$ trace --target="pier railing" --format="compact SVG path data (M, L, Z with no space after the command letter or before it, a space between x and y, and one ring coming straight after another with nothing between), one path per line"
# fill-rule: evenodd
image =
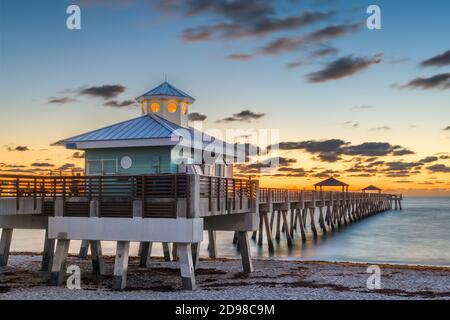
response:
M274 203L297 202L321 202L343 200L350 200L354 198L358 198L393 197L401 197L401 195L384 193L367 193L359 192L337 191L302 190L274 188L260 188L260 193L259 202L262 204L270 202Z
M92 199L98 200L100 205L99 215L103 217L131 217L133 213L133 200L143 200L143 217L177 217L182 209L186 218L195 215L212 215L224 213L238 213L251 212L251 202L256 200L257 181L221 177L197 176L186 174L153 174L151 175L117 176L37 176L15 175L0 175L0 198L14 199L16 210L20 210L21 202L25 199L32 201L34 211L38 206L42 206L42 214L54 215L54 203L56 199L62 199L64 206L64 215L71 216L89 216L89 204ZM199 212L191 212L196 209L190 205L196 202L200 204Z
M150 175L112 176L37 176L15 175L0 175L0 197L15 201L16 210L19 210L24 199L28 200L28 208L32 202L33 213L40 207L41 214L54 215L54 203L56 199L63 199L64 215L71 216L89 216L89 204L92 199L99 200L99 216L104 217L133 217L133 201L142 199L143 217L176 217L182 215L186 217L215 215L251 212L252 205L267 204L306 202L321 205L332 202L366 198L396 198L402 195L354 192L300 190L277 188L259 188L256 180L185 174L154 174ZM198 203L198 207L193 206Z

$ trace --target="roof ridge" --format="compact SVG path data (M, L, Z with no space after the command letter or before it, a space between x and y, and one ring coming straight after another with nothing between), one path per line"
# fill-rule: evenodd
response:
M151 96L175 96L185 98L189 100L195 101L195 99L191 96L185 92L180 89L177 88L166 81L164 81L164 82L152 89L146 92L142 95L135 99L139 99L140 97Z

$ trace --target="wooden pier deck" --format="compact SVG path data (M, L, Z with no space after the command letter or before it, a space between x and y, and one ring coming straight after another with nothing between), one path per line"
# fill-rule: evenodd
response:
M263 233L266 233L269 250L273 250L273 241L280 239L281 232L285 233L288 246L294 245L294 230L300 230L301 239L306 240L306 228L310 228L315 237L320 232L329 232L369 216L392 209L401 209L401 195L379 193L310 191L260 188L258 180L228 178L183 174L162 174L158 175L124 176L32 176L0 175L0 227L2 231L0 242L0 267L7 264L13 229L39 229L46 230L42 269L51 272L51 282L56 285L61 284L65 274L63 270L68 252L70 240L82 240L81 257L91 247L93 272L99 274L104 273L101 245L101 241L118 241L113 285L115 289L123 289L126 285L126 272L128 264L129 246L130 241L140 242L141 266L147 266L153 242L162 242L166 259L171 259L169 243L173 243L173 258L179 259L183 288L195 289L195 268L198 260L199 244L203 239L203 231L208 230L210 256L216 258L215 231L235 231L234 243L239 243L244 273L253 271L247 232L252 232L259 245L263 245Z

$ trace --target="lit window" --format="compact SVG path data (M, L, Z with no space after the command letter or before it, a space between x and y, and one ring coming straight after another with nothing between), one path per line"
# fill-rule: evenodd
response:
M152 103L151 105L151 109L153 113L155 113L159 112L160 108L160 107L159 103Z
M177 108L177 107L176 103L172 102L168 104L167 109L170 113L172 113L176 112Z
M182 112L185 116L186 115L188 110L187 107L187 105L184 101L182 104Z

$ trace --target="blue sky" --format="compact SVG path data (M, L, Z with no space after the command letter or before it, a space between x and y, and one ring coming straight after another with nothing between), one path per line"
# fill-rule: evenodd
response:
M450 50L446 30L450 30L450 3L446 1L356 1L344 0L260 1L264 8L271 8L271 18L283 18L308 12L333 13L330 17L302 27L281 30L263 35L238 39L224 39L217 37L203 41L189 42L182 39L187 29L233 22L251 26L249 22L220 10L223 0L212 0L205 10L189 14L186 5L197 1L184 1L185 5L176 5L164 10L157 6L159 1L128 0L124 1L15 1L1 0L0 15L1 40L0 57L0 117L7 120L0 129L1 146L29 145L32 150L47 149L50 143L62 138L139 115L137 108L115 108L103 106L104 100L76 94L81 87L121 84L128 89L115 99L121 101L132 99L162 82L166 74L170 82L198 99L191 110L207 115L206 127L248 126L248 123L218 123L214 121L248 109L266 115L250 124L257 128L280 128L283 141L322 140L336 138L356 144L367 142L387 142L413 150L416 154L397 160L412 161L450 150L450 132L442 129L450 125L449 89L398 88L414 79L449 72L449 65L421 67L419 63ZM366 7L376 3L382 10L382 30L369 30L363 26L354 32L301 46L282 54L270 55L258 53L261 48L282 37L301 37L331 25L348 25L366 21ZM318 83L308 83L306 76L345 56L370 60L382 53L381 62L372 64L350 76ZM70 31L66 28L66 7L73 3L81 6L82 30ZM230 54L252 54L252 59L240 61L226 59ZM78 101L52 105L48 100L70 96ZM315 57L314 51L330 47L338 50L332 54ZM438 173L445 178L437 188L448 188L449 174ZM286 64L300 61L299 68L288 69ZM314 166L308 154L303 157L309 167ZM9 161L19 161L16 155L8 154ZM245 0L249 8L259 1ZM26 158L39 157L46 155L32 154ZM49 156L54 157L61 151L53 151ZM318 163L322 166L335 164ZM392 178L387 183L396 183Z

